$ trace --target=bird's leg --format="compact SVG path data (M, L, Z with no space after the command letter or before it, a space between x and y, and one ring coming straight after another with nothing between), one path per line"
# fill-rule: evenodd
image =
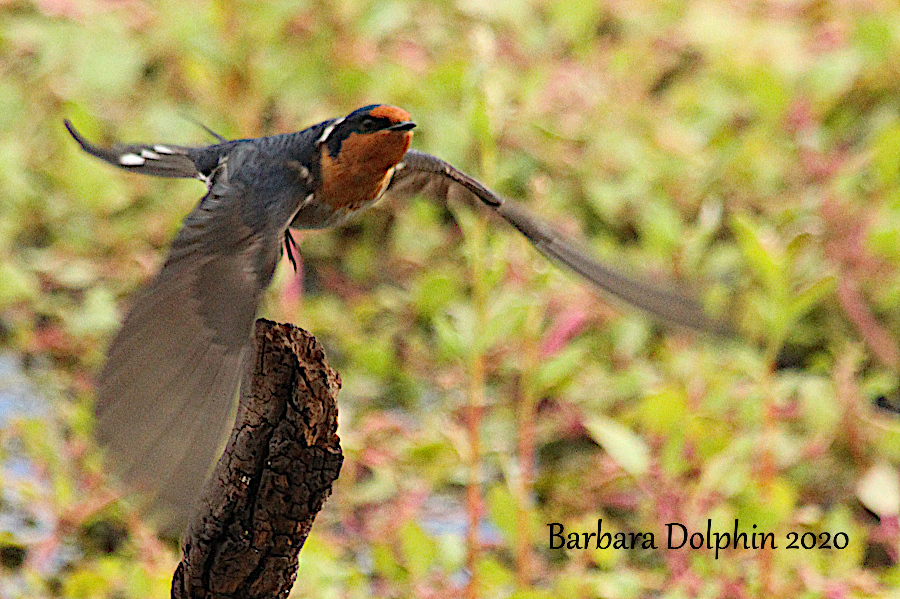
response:
M298 269L294 251L298 249L296 242L292 236L290 228L285 230L284 245L287 256L292 265L296 273Z

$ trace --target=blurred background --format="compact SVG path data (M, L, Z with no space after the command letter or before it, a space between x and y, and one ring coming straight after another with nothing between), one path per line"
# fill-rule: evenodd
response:
M664 328L599 296L543 259L522 238L481 211L427 202L382 203L346 228L302 235L300 273L281 265L262 315L306 328L319 338L342 378L340 434L346 458L343 472L302 553L296 597L495 597L525 599L565 597L896 597L900 579L898 372L900 368L900 11L895 3L874 1L744 1L348 0L303 2L0 0L0 597L165 597L179 554L111 488L90 433L94 378L134 291L156 271L183 218L203 193L202 183L131 176L81 154L61 124L66 116L91 140L206 144L212 140L194 120L231 139L294 131L370 103L398 104L416 120L414 147L434 153L584 239L597 256L647 277L678 281L718 313L733 313L740 333L734 340L715 340ZM665 523L676 522L705 533L708 518L714 529L774 532L776 550L665 550ZM654 532L658 549L550 549L549 522L592 533L600 518L605 532ZM847 535L844 549L786 549L793 533Z

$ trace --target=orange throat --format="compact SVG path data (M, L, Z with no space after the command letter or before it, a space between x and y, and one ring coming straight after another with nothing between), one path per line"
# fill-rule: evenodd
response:
M322 179L317 195L319 201L327 203L335 210L352 212L363 208L379 199L388 186L397 163L401 161L410 145L412 137L412 131L382 131L364 135L353 133L342 144L338 155L334 159L323 145L321 162L322 168Z

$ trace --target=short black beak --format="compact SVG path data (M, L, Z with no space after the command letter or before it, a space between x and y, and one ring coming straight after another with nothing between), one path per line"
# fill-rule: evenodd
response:
M396 131L407 131L412 129L417 126L414 122L410 121L403 121L390 126L385 130Z

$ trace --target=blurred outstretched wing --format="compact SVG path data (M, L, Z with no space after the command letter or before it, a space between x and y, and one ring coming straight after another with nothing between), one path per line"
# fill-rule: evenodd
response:
M656 317L664 322L718 335L727 335L731 333L730 323L710 317L697 301L675 290L625 275L597 261L580 245L564 235L519 204L497 195L477 181L436 157L411 149L397 168L387 193L395 196L428 195L444 200L458 199L471 203L481 202L491 208L519 231L546 257L569 268L603 291Z
M269 231L259 211L264 204L249 187L229 179L229 167L233 172L256 150L246 144L233 149L226 162L214 175L209 192L185 220L161 271L132 307L112 345L98 384L98 437L107 450L108 461L126 481L155 495L155 504L176 522L182 524L191 512L209 468L224 437L235 401L238 381L244 372L251 332L261 294L269 282L280 254L280 231Z

